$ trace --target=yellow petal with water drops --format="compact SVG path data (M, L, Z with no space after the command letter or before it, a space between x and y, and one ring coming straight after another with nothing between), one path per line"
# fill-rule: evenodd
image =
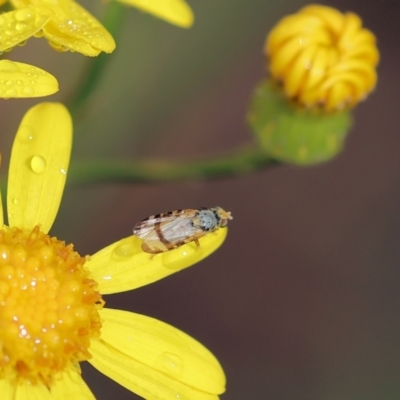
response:
M68 110L60 103L40 103L29 110L25 115L20 125L15 138L11 154L8 182L7 205L9 225L18 227L22 229L31 229L40 223L42 232L47 233L54 222L61 200L66 178L70 155L72 140L72 122Z
M15 385L15 390L14 397L11 397L10 400L53 400L51 393L47 387L43 384L34 385L27 383L22 383ZM3 396L2 392L2 400L6 400L7 398Z
M58 91L58 81L54 76L43 70L34 66L8 60L0 60L0 97L7 98L30 98L50 95Z
M0 51L4 51L10 49L19 44L25 41L42 29L44 25L48 22L53 12L49 8L43 7L36 7L32 6L0 14Z
M44 36L51 42L52 46L61 50L68 50L81 53L88 56L96 56L102 51L110 54L115 48L115 41L111 35L100 22L76 2L72 1L61 1L52 7L54 14L50 21L43 27Z
M63 400L68 399L75 400L73 399L86 400L95 400L95 397L86 384L82 378L81 374L76 371L70 370L62 373L61 379L54 382L51 388L51 400Z
M199 239L200 247L193 242L181 246L173 250L154 255L143 252L141 248L142 240L135 236L131 236L121 240L95 253L85 265L90 269L92 276L99 285L99 290L101 294L110 294L134 289L154 282L190 266L200 261L212 253L221 246L225 239L227 234L227 228L221 228L216 231L209 234Z
M140 9L175 25L185 28L192 26L194 19L193 12L188 4L183 0L117 0L120 2Z
M116 350L169 377L201 392L212 394L220 394L224 392L226 380L224 373L219 363L212 353L196 340L174 327L151 317L120 310L104 309L100 311L100 315L103 320L101 339Z
M199 391L186 385L175 379L153 368L141 363L134 358L134 355L128 356L101 340L93 340L91 344L90 350L93 356L88 362L105 375L129 390L147 400L175 400L179 399L196 400L218 400L219 396Z

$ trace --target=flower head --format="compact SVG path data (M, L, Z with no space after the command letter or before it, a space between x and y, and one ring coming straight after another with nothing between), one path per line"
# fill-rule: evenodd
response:
M200 248L192 243L153 258L141 250L141 241L133 235L106 247L92 256L81 257L72 246L48 235L60 204L68 167L72 136L71 118L63 105L55 103L42 103L30 109L21 122L13 147L10 165L7 196L8 225L4 225L0 200L0 391L3 400L20 400L77 398L94 399L93 395L81 377L79 363L85 360L128 389L145 398L170 399L180 398L214 400L224 391L225 380L223 372L216 358L199 343L174 327L149 317L125 311L105 308L102 295L131 289L148 284L189 266L214 251L225 240L226 228L200 239Z
M272 79L282 85L284 93L291 99L308 108L321 107L328 111L332 111L354 106L363 99L374 89L377 80L376 67L379 57L375 37L370 31L362 27L362 20L355 14L350 12L342 14L334 8L318 5L311 5L302 9L297 13L283 18L271 31L266 40L265 51L269 59L269 69Z

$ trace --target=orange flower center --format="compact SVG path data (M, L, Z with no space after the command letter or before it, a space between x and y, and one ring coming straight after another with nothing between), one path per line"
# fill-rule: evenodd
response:
M16 228L3 227L0 231L0 379L6 379L17 382L25 381L33 384L42 383L49 386L59 373L81 361L90 359L89 347L91 338L100 336L101 323L98 311L105 304L100 295L96 290L97 283L89 277L89 272L84 266L86 259L73 250L73 244L68 245L42 232L36 226L30 233Z

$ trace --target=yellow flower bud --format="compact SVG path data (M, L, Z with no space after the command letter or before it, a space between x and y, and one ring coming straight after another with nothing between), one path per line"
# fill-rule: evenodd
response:
M343 14L334 8L318 5L311 5L302 9L297 13L283 18L271 31L267 37L264 50L269 60L269 69L272 79L281 85L286 96L299 104L308 108L320 107L327 111L340 110L354 106L368 95L374 89L377 80L376 67L379 57L375 36L368 30L362 27L362 21L356 14L349 12Z

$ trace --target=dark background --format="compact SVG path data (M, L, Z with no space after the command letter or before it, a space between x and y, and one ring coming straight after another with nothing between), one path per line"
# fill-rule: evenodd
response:
M400 400L400 342L399 337L400 271L400 208L399 15L392 0L340 0L326 3L344 11L354 11L362 17L366 27L376 33L381 56L378 87L368 100L355 110L355 123L342 154L331 162L315 167L301 168L283 166L241 177L216 181L164 184L106 184L67 188L52 234L73 244L81 254L90 254L131 233L134 223L151 214L174 209L221 205L234 215L226 242L214 255L192 268L141 289L106 297L107 305L152 316L178 327L201 341L218 357L227 375L226 400ZM302 1L228 0L189 0L197 18L191 30L179 29L127 7L117 51L111 57L105 78L86 111L85 118L76 123L73 160L96 156L140 158L146 157L181 158L223 152L251 140L244 116L252 89L264 74L262 48L266 33L283 15L295 12L307 3ZM64 100L72 91L85 61L79 54L56 54L43 40L34 39L8 55L11 60L28 62L47 69L60 79L61 92L49 99ZM38 100L0 100L2 171L5 177L13 137L23 113ZM136 397L89 366L84 366L84 376L98 399L131 399ZM97 1L86 6L100 16L105 7Z

